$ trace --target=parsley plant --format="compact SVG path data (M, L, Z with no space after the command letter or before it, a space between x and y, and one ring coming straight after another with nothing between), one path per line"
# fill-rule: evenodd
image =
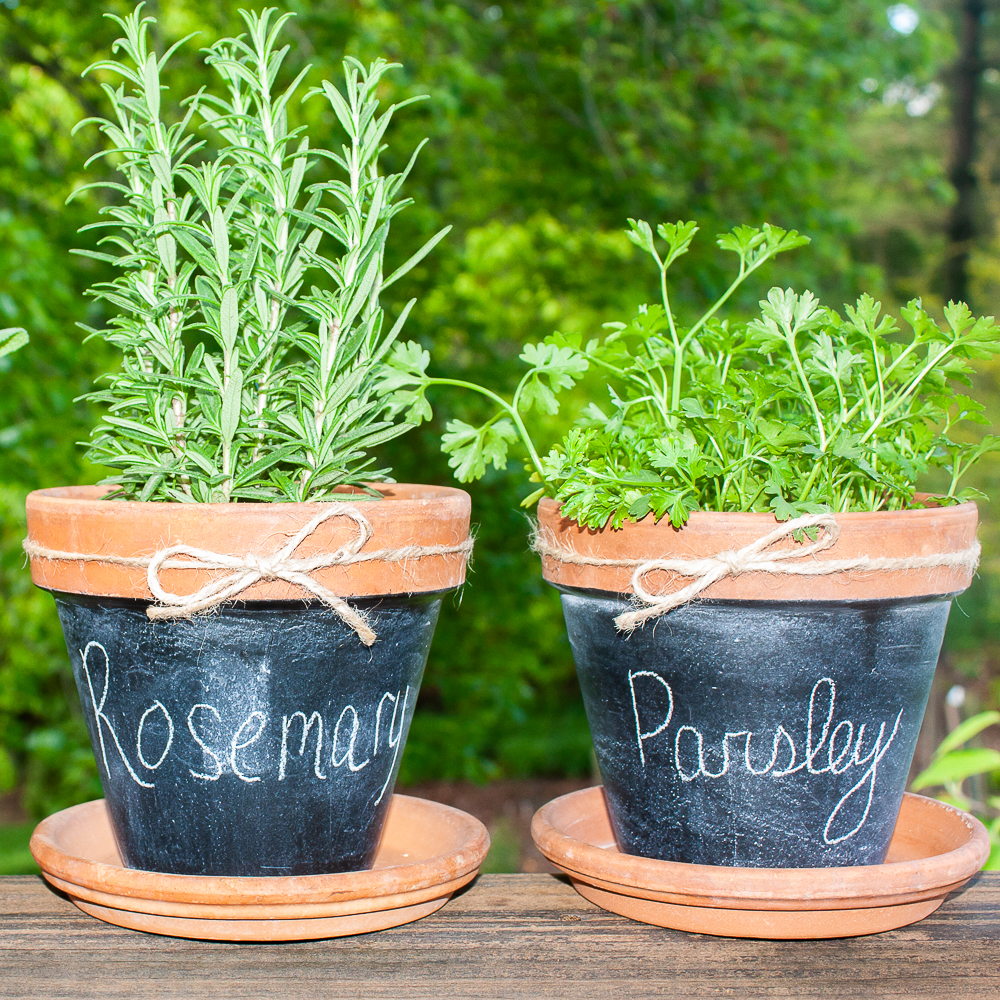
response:
M660 276L660 304L641 306L631 322L606 324L609 334L584 342L580 336L555 333L540 344L526 346L521 358L529 368L510 400L474 384L427 376L428 355L413 344L397 345L390 360L398 375L385 384L397 410L408 409L411 420L428 415L423 393L431 385L457 385L484 394L497 404L496 414L479 428L451 420L442 445L460 482L482 477L488 463L505 468L509 445L520 440L527 452L532 480L543 484L523 502L528 507L545 494L561 500L566 514L589 527L614 526L652 514L680 527L694 510L772 512L779 521L807 513L896 509L913 503L918 478L933 468L944 468L951 482L938 502L957 502L977 493L957 490L960 478L984 453L1000 448L1000 439L989 435L974 444L952 433L961 421L987 423L981 405L955 388L969 384L970 362L1000 353L1000 329L991 318L974 318L965 304L948 304L941 327L914 299L902 311L906 332L866 294L842 316L820 304L812 293L772 287L758 317L747 323L721 317L720 309L747 277L778 254L809 242L804 236L767 225L760 229L743 226L717 238L719 247L737 256L738 271L727 291L689 326L671 308L667 278L670 265L687 251L698 228L692 222L658 225L659 245L648 223L630 220L629 239L652 257ZM559 395L595 366L608 379L608 401L589 403L565 438L542 458L527 427L531 412L556 414Z

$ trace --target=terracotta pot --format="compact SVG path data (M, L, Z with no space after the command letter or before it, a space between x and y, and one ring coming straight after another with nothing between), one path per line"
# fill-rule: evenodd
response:
M108 488L92 486L40 490L30 493L26 502L29 539L56 550L146 557L161 548L184 543L212 551L267 556L328 505L285 503L192 504L103 501ZM360 498L356 502L375 532L367 548L396 548L406 545L453 545L467 539L471 502L465 491L446 487L399 484L375 484L387 503ZM313 575L317 581L344 598L446 591L464 583L465 559L460 555L445 555L404 562L366 562L323 568ZM152 600L144 568L31 559L32 581L41 588L60 592ZM303 559L350 542L356 530L349 520L329 520L296 550ZM241 595L241 601L300 600L311 596L283 580L258 582ZM195 569L166 569L160 575L166 589L186 593L199 589L214 577L211 571Z
M583 565L544 556L542 573L559 589L616 838L622 852L669 861L745 867L821 867L881 864L892 834L953 596L969 586L972 566L794 576L755 572L721 578L693 601L650 620L630 634L616 630L614 618L629 611L633 566ZM647 517L618 531L585 529L561 516L556 502L544 499L538 508L542 537L583 556L627 562L674 558L703 559L746 546L778 527L771 515L695 513L682 530ZM819 562L860 557L898 559L968 551L974 545L978 511L973 503L943 508L837 515L840 537L834 546L811 557ZM647 590L670 593L692 582L657 572L645 577ZM770 552L797 546L791 538L778 542Z
M340 504L186 504L107 501L102 488L86 487L32 492L27 503L32 579L55 596L121 856L128 867L183 875L294 876L366 869L375 857L443 594L464 582L465 553L411 554L397 562L377 559L319 568L309 578L364 614L378 638L369 647L339 614L295 582L264 577L212 613L189 618L149 620L146 611L154 601L143 559L178 544L260 565L319 515ZM361 553L417 547L454 547L468 539L469 495L449 487L379 486L383 500L351 502L372 527ZM347 516L331 516L300 541L294 558L308 560L359 541L360 526ZM176 595L188 595L230 571L207 569L181 555L180 565L159 572L160 587ZM140 560L138 565L39 557L38 549Z

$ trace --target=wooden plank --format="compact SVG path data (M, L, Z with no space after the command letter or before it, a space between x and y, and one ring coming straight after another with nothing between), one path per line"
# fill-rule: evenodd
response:
M563 880L547 875L485 875L439 913L409 926L364 936L314 942L262 945L186 941L126 931L91 919L32 877L0 878L0 997L39 1000L107 998L311 999L322 998L490 1000L546 997L629 1000L651 997L944 998L995 1000L1000 991L1000 873L987 873L949 900L936 914L909 928L864 938L807 942L774 942L715 938L648 927L605 912L584 901Z

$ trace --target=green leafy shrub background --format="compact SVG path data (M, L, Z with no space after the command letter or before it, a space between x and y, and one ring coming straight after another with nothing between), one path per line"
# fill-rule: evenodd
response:
M768 221L812 236L813 250L787 259L781 282L841 303L866 290L896 305L915 293L936 309L931 284L897 290L876 254L862 253L868 221L895 204L940 211L947 197L935 114L912 124L903 112L867 97L859 81L912 78L920 85L951 55L947 33L931 14L912 36L887 36L884 3L871 0L617 0L527 0L502 5L436 0L291 0L289 79L308 61L316 78L335 78L344 52L366 62L381 55L405 66L383 85L385 105L422 92L432 96L394 124L394 149L409 150L426 134L431 138L408 184L416 203L393 224L401 248L419 246L447 224L455 227L447 239L384 298L390 320L415 295L406 334L431 352L434 372L513 390L521 345L559 331L587 336L656 298L655 278L621 231L625 218L692 218L709 234ZM28 328L32 344L0 362L0 747L0 788L18 781L36 815L100 793L51 598L30 588L21 548L23 495L31 488L97 481L105 471L87 466L77 445L94 421L87 403L76 402L110 361L101 344L82 345L77 320L98 327L106 317L81 291L109 275L100 264L69 256L79 226L94 218L101 197L92 191L64 207L68 193L94 177L82 165L99 147L92 131L70 135L75 121L98 110L99 80L79 77L86 65L105 56L117 33L100 12L128 13L132 5L118 0L41 0L0 7L0 325ZM470 583L442 615L401 773L402 781L589 773L590 746L557 597L541 580L536 558L527 551L523 474L513 464L470 487L480 537ZM161 0L147 8L159 21L159 51L194 29L205 33L176 57L166 78L174 93L192 93L205 79L196 46L242 29L232 3ZM475 399L432 390L435 420L378 453L399 480L454 482L438 443L447 419L479 425L491 411ZM695 304L720 293L727 278L708 239L678 266L676 301ZM333 114L316 100L297 112L312 131L333 136ZM876 164L880 140L925 143L903 162L895 147ZM749 283L735 307L749 312L771 282ZM997 468L988 464L975 482L989 492ZM563 412L594 387L585 381ZM554 417L550 437L557 438L567 426Z

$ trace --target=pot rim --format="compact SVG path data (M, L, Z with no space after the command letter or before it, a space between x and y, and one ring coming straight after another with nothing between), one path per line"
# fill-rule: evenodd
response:
M78 505L82 503L99 503L103 508L113 504L116 508L150 508L159 507L217 512L236 509L247 510L276 507L295 509L309 508L313 510L338 501L328 500L298 502L294 501L278 501L212 503L165 501L103 500L106 495L114 491L115 486L89 484L73 486L43 488L29 492L28 497L39 497L52 502ZM453 487L422 484L394 483L365 483L383 494L381 499L398 503L415 501L467 497L465 491ZM356 497L358 502L375 504L380 502L357 487L344 486L335 488L334 492L346 497Z
M731 518L736 523L758 524L764 527L779 527L782 523L771 512L743 512L698 510L691 512L687 523L680 528L673 528L665 516L654 522L652 512L636 521L627 521L618 529L610 528L606 525L601 528L580 528L589 533L622 532L642 526L654 525L659 530L668 528L675 532L683 532L689 528L699 529L708 527L710 522L718 525L725 518ZM832 514L838 522L850 523L861 523L870 519L882 521L888 518L902 518L911 520L932 519L947 511L978 511L978 506L973 500L956 504L944 505L932 504L925 507L890 510L839 512ZM562 502L550 497L541 497L538 502L539 512L543 508L561 510ZM561 519L580 527L579 522L569 517ZM916 493L915 498L928 498L932 494Z
M841 601L959 594L967 588L976 570L978 509L973 501L960 504L893 511L857 512L831 515L840 534L833 546L799 557L783 555L800 544L789 537L780 539L767 548L765 560L780 552L789 571L725 571L696 595L706 599L805 601ZM552 552L542 552L543 577L550 583L576 589L618 594L636 594L634 575L641 564L656 560L690 562L729 557L783 526L771 513L695 511L683 528L674 528L665 517L657 523L652 514L618 528L587 528L561 514L562 504L551 498L543 498L538 505L539 534L549 549L568 550L572 558L565 561ZM648 592L665 596L692 585L706 570L685 572L647 567L641 583ZM825 570L813 563L854 561L863 563L849 569ZM871 560L884 560L884 565L866 565ZM926 565L941 556L942 564ZM792 571L803 566L809 573Z
M101 499L113 486L68 486L32 491L26 501L29 542L54 552L150 560L157 552L181 545L238 559L271 557L316 517L342 502L330 501L209 504ZM373 485L388 502L360 499L360 490L343 489L344 494L359 493L359 499L343 505L361 514L371 527L371 536L360 548L360 555L376 551L395 553L408 548L451 549L467 544L472 501L466 492L452 487L394 483ZM467 551L433 552L397 556L395 561L375 559L324 566L310 573L313 581L340 597L374 597L450 590L465 583ZM95 560L89 562L31 554L31 571L33 583L50 591L154 601L145 566L129 566ZM362 529L353 519L334 515L314 527L293 552L297 560L327 554L356 543ZM192 566L160 569L159 582L166 591L181 595L193 593L220 577L220 571ZM237 601L315 600L313 593L283 579L262 578L236 596Z

